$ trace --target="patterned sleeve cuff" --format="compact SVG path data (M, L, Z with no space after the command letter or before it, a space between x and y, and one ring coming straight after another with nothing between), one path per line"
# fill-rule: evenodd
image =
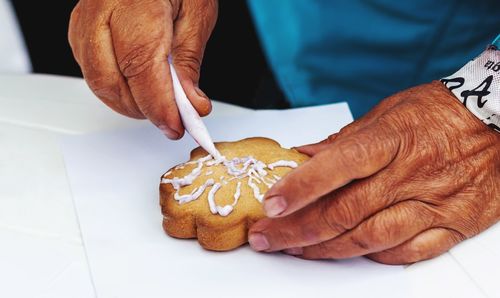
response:
M466 108L487 125L500 133L500 34L487 49L479 56L468 63L453 75L441 79L441 81L463 104Z

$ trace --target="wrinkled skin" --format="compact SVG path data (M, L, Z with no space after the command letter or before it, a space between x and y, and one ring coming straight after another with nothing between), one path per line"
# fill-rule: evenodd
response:
M500 134L482 123L471 113L438 81L398 93L386 99L367 115L320 143L299 147L300 151L313 157L273 186L266 194L264 208L268 217L254 224L249 231L249 242L255 250L268 252L283 250L287 253L307 259L339 259L362 256L387 264L405 264L431 258L445 252L458 243L479 233L497 222L500 217Z
M97 97L114 110L126 116L142 119L147 118L157 126L171 139L178 139L183 135L184 129L175 103L167 57L171 55L180 80L187 96L201 116L206 115L212 110L209 99L198 87L199 74L204 48L217 19L217 0L80 0L71 15L69 30L69 39L74 55L82 70L85 80Z

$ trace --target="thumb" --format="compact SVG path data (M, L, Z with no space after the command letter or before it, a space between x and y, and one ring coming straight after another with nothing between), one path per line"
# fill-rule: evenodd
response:
M198 86L201 64L206 44L215 25L217 17L217 0L209 0L207 1L184 1L174 24L174 32L172 48L172 60L178 74L180 82L189 100L200 115L204 116L210 113L211 109L211 103L208 97Z

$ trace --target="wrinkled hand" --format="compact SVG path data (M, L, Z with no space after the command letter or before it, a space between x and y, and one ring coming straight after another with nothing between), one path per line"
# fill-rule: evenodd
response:
M304 146L298 149L312 156L310 160L278 182L266 194L264 208L268 217L254 224L249 231L249 242L256 251L282 251L308 259L340 259L364 255L376 261L389 264L403 264L431 258L445 252L461 241L482 231L500 220L500 135L477 119L438 81L404 91L387 98L368 114L321 143Z
M92 90L101 100L115 111L133 118L148 118L171 139L181 138L184 131L174 98L167 56L171 55L182 85L188 98L201 116L208 114L211 109L210 101L198 87L199 72L205 46L217 19L217 0L80 0L72 13L69 28L69 39L74 55L82 70L85 79Z

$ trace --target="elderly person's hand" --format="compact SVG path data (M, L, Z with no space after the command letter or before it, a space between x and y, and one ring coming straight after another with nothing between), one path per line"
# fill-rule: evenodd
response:
M278 182L266 194L264 208L268 217L254 224L249 231L249 240L252 247L259 251L281 251L308 259L340 259L364 255L376 261L389 264L403 264L431 258L445 252L458 243L484 230L500 219L500 134L481 122L470 112L438 81L407 90L389 97L363 118L351 124L321 143L301 147L299 150L312 156L310 160Z
M200 115L207 115L211 109L210 101L198 87L199 72L205 46L217 19L217 0L80 0L72 13L69 28L69 39L74 55L82 70L85 79L92 90L104 103L119 113L136 118L148 118L171 139L181 138L184 131L174 99L171 78L167 58L171 55L182 85L188 97Z

